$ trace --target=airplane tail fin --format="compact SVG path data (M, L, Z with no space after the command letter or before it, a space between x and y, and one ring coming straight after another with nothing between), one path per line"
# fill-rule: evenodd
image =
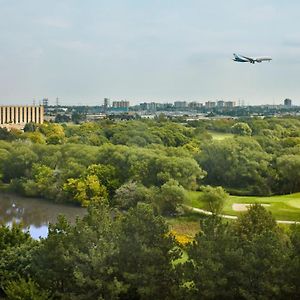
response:
M233 56L236 58L238 58L238 55L234 53L233 52Z

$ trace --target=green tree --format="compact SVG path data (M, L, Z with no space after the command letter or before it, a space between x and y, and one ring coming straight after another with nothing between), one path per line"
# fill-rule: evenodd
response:
M35 280L41 288L49 290L53 298L58 299L84 299L89 300L98 299L118 299L118 295L127 288L118 279L117 255L116 238L116 229L113 225L112 214L105 205L98 203L93 203L88 209L88 213L83 219L77 219L75 225L69 224L64 217L60 217L57 224L50 225L48 238L42 241L41 245L37 250L34 257L32 269L35 276Z
M21 278L28 278L29 274L29 271L32 259L32 254L37 245L37 242L33 240L28 232L24 232L21 224L13 223L11 227L3 225L0 226L0 294L9 282L15 281Z
M30 140L31 142L41 144L45 144L45 140L43 135L39 132L35 131L37 132L33 132L29 131L31 132L26 132L21 136L24 137Z
M231 127L232 133L244 136L251 136L252 132L252 130L248 124L247 123L239 122L238 122Z
M233 228L234 235L237 237L237 246L242 249L244 253L243 258L242 271L244 279L241 283L240 290L245 298L251 298L256 299L260 297L265 297L265 299L282 299L287 298L294 288L292 284L289 280L289 267L291 264L291 249L288 237L277 225L275 220L271 214L262 206L257 204L250 207L248 211L239 217Z
M185 197L185 191L183 187L179 185L180 184L176 181L174 180L170 180L163 185L162 185L158 193L154 198L153 203L154 201L154 206L158 213L162 214L163 215L171 215L175 213L176 213L177 209L184 203Z
M64 137L58 134L52 134L48 136L47 135L46 142L48 144L56 145L60 144L63 144L64 142Z
M2 251L8 248L12 247L16 247L21 245L27 242L27 241L31 241L31 238L29 233L23 231L22 224L13 223L11 228L10 227L3 225L0 226L0 251Z
M103 184L106 188L111 198L114 195L115 191L120 185L119 180L117 176L117 173L116 168L110 165L98 164L91 164L87 169L86 173L89 175L96 175L101 184Z
M138 202L151 203L155 194L154 188L147 188L144 186L135 182L131 181L127 183L126 183L117 189L114 198L113 202L115 206L123 210L127 210L136 206Z
M246 213L241 215L235 223L235 234L242 240L252 240L255 236L263 234L269 232L274 232L278 233L280 232L275 220L271 213L266 210L262 205L258 204L252 204Z
M73 273L74 266L70 254L73 246L70 242L71 226L64 216L60 216L56 224L50 224L49 227L48 237L46 239L42 240L40 246L36 249L34 253L31 267L31 271L37 284L43 289L48 290L55 297L62 297L65 292L67 291L70 284L74 284Z
M9 151L5 149L0 148L0 180L2 180L4 173L3 175L3 170L6 163L6 161L9 157Z
M38 285L31 279L29 277L28 281L22 278L18 280L10 282L6 285L4 291L9 300L43 300L48 299L48 295L47 291L43 290L42 291Z
M215 187L207 186L202 189L203 193L200 197L205 203L205 208L214 214L220 214L222 211L225 204L229 197L229 194L221 187Z
M216 185L222 185L228 190L230 187L233 191L237 190L241 190L245 193L257 195L269 195L274 184L276 176L275 171L272 165L272 155L266 153L262 148L259 143L252 138L248 137L240 137L233 139L226 139L222 141L211 141L213 142L203 144L201 153L196 157L200 165L207 173L207 175L204 180L205 184Z
M288 294L286 298L296 299L300 297L299 272L300 274L300 226L295 224L294 223L291 227L290 240L291 240L292 250L291 263L286 267L288 268L287 272L288 274L287 279L293 286L292 293Z
M255 205L242 215L232 225L224 223L220 218L214 215L205 218L201 225L201 231L196 236L194 241L187 248L189 259L183 266L178 265L179 269L183 268L184 281L183 285L187 287L186 292L190 299L280 299L293 298L294 287L289 277L291 262L291 250L288 238L280 229L274 220L262 206Z
M119 250L118 258L119 266L119 271L125 284L130 286L124 296L125 299L175 299L178 291L178 278L173 267L172 262L180 257L180 252L176 246L174 238L168 234L168 227L163 218L159 216L154 215L151 206L142 203L138 203L137 207L130 210L122 216L119 226L119 233L117 241Z
M23 132L33 132L37 131L38 127L39 126L35 123L31 122L27 123L26 123L23 130L25 131Z
M151 206L139 204L134 208L123 214L113 213L104 203L93 203L89 206L87 215L81 219L77 219L74 225L69 224L64 217L60 217L57 224L50 225L48 237L40 242L40 246L35 249L31 268L34 282L43 289L49 291L50 297L57 299L147 299L151 298L158 299L174 299L178 289L178 279L173 266L173 260L178 259L181 253L176 246L174 238L168 234L168 227L163 218L154 215Z
M63 189L66 193L71 201L74 201L81 204L83 206L87 206L92 201L106 201L108 196L106 188L99 181L96 175L89 175L83 178L73 179L75 178L69 178L65 184L63 185Z
M9 131L4 127L5 128L0 127L0 140L10 140L12 139Z
M279 190L281 190L281 192L288 193L292 193L300 191L300 155L283 155L277 159L277 167L279 178Z
M240 280L238 276L241 276L240 268L243 258L243 251L235 246L235 241L230 228L229 224L225 223L218 216L214 215L206 218L201 222L201 230L195 237L194 241L187 246L188 261L182 265L179 264L177 267L180 273L184 275L182 284L185 289L183 298L190 299L233 299L238 298L235 291Z
M65 135L64 131L64 127L62 125L54 123L45 123L41 125L40 124L39 128L42 133L47 137L53 135L57 135L63 138Z
M86 167L92 164L97 163L97 158L99 154L99 148L97 147L87 145L75 144L66 144L61 146L57 149L59 149L61 153L61 155L58 167L63 168L71 162L74 162L80 165L86 166Z
M25 176L31 169L33 163L37 162L38 158L38 157L27 145L17 144L11 150L8 157L5 162L3 166L3 180L8 183L11 179L15 178L19 178Z
M108 164L114 166L117 171L117 177L119 178L121 183L123 183L131 179L139 182L148 187L154 185L159 187L171 179L177 180L183 187L190 189L196 189L198 182L205 174L194 159L190 156L189 152L181 149L181 153L184 152L188 157L179 157L166 149L162 148L154 147L154 149L147 149L135 147L130 147L119 145L111 145L107 144L100 147L97 157L99 162L103 164Z
M33 164L31 172L32 172L32 179L27 180L22 183L24 191L26 196L40 196L44 198L51 199L57 199L60 191L60 187L58 185L57 172L47 166L39 164Z
M40 125L39 130L45 135L47 144L52 144L56 145L59 144L63 144L65 139L64 127L58 124L45 123L42 125Z

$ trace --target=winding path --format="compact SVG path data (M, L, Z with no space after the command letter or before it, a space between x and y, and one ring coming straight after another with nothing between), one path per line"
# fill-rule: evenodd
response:
M212 215L213 214L209 211L203 210L204 209L195 208L190 206L186 206L187 208L192 210L192 211L208 215ZM298 221L294 221L280 220L276 220L277 223L284 224L300 224L300 222ZM237 216L227 215L221 214L220 217L228 219L237 219Z

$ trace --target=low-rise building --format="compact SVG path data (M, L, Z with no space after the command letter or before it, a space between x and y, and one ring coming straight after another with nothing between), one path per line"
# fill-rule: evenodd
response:
M0 106L0 126L6 125L17 124L24 125L27 123L33 122L34 123L43 124L44 120L44 107L42 106Z

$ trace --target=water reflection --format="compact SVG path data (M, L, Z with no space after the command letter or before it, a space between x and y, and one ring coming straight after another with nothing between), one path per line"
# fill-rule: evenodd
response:
M22 222L25 228L29 228L30 233L33 238L46 237L48 232L48 222L55 223L59 214L64 214L70 222L74 222L77 216L81 217L85 214L86 210L82 208L52 203L41 199L20 197L20 196L9 194L4 194L0 193L0 223L9 224L13 222Z

